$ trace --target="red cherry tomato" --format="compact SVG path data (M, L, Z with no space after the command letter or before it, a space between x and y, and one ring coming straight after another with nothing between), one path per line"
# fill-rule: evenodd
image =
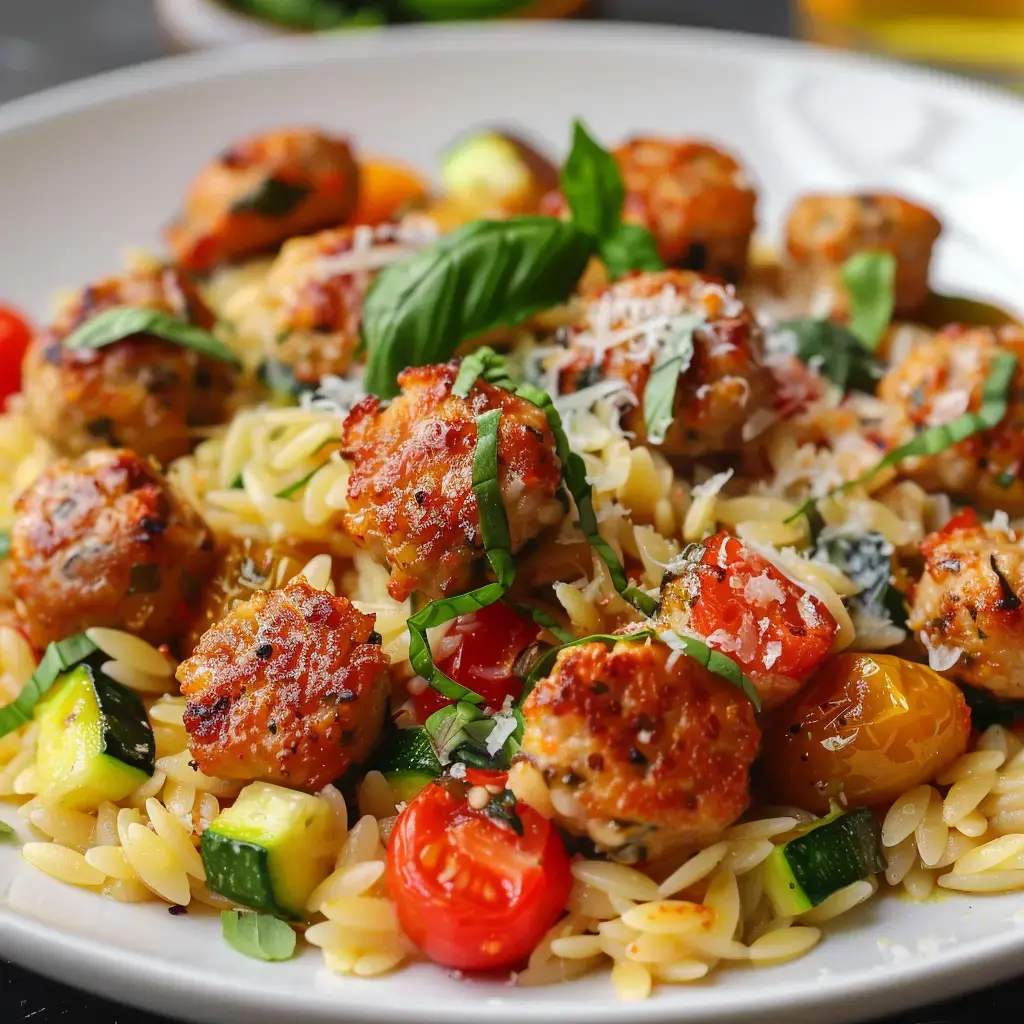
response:
M456 682L485 697L485 706L500 710L507 694L517 699L522 689L522 682L514 673L514 665L521 652L538 638L539 630L536 624L521 617L504 603L498 602L479 611L457 618L450 631L461 631L462 641L454 654L436 664ZM429 715L452 702L429 687L414 699L419 721L423 723Z
M23 359L31 339L32 331L27 321L10 307L0 306L0 402L21 390L21 375Z
M525 960L549 928L559 919L568 898L572 882L568 856L560 835L549 821L521 801L508 808L521 825L522 834L500 816L470 808L466 798L471 786L451 779L427 786L398 817L390 838L387 854L387 885L402 927L409 939L436 963L464 970L486 970L513 966ZM504 785L504 773L473 771L474 785Z

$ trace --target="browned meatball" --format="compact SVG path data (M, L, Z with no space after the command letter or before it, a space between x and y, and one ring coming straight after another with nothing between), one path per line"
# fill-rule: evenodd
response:
M17 503L10 561L13 589L33 643L38 647L96 626L123 628L157 644L173 641L186 631L205 579L214 568L213 539L198 514L178 500L162 476L131 451L106 449L89 452L76 461L61 460L46 470Z
M685 270L635 275L589 296L586 301L586 325L572 335L559 367L559 386L562 393L572 392L603 379L626 381L637 403L625 416L624 426L642 442L647 443L643 398L645 389L659 352L657 338L671 333L673 317L695 313L705 320L693 335L693 356L677 383L672 421L660 446L668 454L695 457L715 453L739 451L744 447L743 427L759 412L769 415L774 397L775 379L763 368L763 335L750 311L722 285Z
M749 801L749 770L758 750L759 734L751 702L740 690L661 642L620 641L610 649L598 642L561 651L551 673L538 683L523 706L526 723L521 752L543 772L550 786L558 823L574 834L589 834L599 846L625 859L650 859L711 841L746 809Z
M928 651L931 665L957 681L991 690L1001 697L1024 698L1024 543L1014 530L981 525L972 509L954 516L944 528L928 536L922 544L925 569L914 591L908 624Z
M165 238L178 263L189 270L204 271L275 248L288 238L344 223L353 212L358 194L358 169L347 139L329 136L315 130L301 128L270 131L237 142L201 171L187 193L182 216L166 228Z
M261 591L229 613L224 620L205 634L192 656L178 667L177 677L187 701L184 718L193 757L205 773L224 778L269 781L312 792L339 778L348 768L364 759L377 739L383 721L388 685L388 660L373 629L375 616L361 613L346 599L313 588L300 576L280 590Z
M696 140L637 137L614 150L626 188L623 220L648 227L656 239L661 258L668 265L703 272L736 284L745 274L750 238L755 226L756 193L743 169L731 155L716 147ZM542 205L542 211L557 215L567 208L559 192L550 194Z
M1001 351L1013 352L1019 361L1010 387L1008 413L995 428L969 437L935 455L904 459L899 465L900 472L913 478L927 490L955 492L983 509L1002 509L1012 514L1024 514L1024 329L1018 326L972 328L956 325L948 327L929 341L917 345L880 381L878 395L887 408L881 435L891 448L903 444L925 429L950 422L965 411L977 412L982 403L984 384L991 371L993 357Z
M928 210L892 193L805 195L792 207L786 229L786 245L788 271L795 289L811 294L821 285L836 291L839 309L846 307L839 272L845 260L855 253L868 250L885 250L896 256L896 311L904 314L914 312L927 299L930 259L933 246L941 231L940 221Z
M148 334L137 334L100 349L69 349L62 343L76 328L107 309L124 306L157 310L207 329L214 318L178 270L163 268L106 278L79 291L63 308L53 324L35 338L26 356L23 371L25 407L33 427L64 454L77 455L96 447L122 446L165 463L188 452L193 442L193 428L218 423L224 418L226 400L233 387L233 373L229 364Z
M513 552L561 517L564 510L556 498L561 470L546 415L535 405L479 379L466 399L451 394L459 363L452 363L407 369L397 378L403 391L385 411L372 396L357 404L343 424L345 452L355 461L348 483L348 512L344 519L345 529L359 543L379 553L392 567L388 591L398 601L418 589L431 596L460 591L468 584L475 564L484 554L476 498L472 488L472 466L477 443L476 416L496 407L502 410L499 428L499 481L510 530Z

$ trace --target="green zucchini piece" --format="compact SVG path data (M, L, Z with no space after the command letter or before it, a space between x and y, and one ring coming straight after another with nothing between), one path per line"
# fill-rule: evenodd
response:
M558 169L532 145L515 135L495 130L486 130L474 133L457 141L442 157L441 178L445 193L470 205L483 206L490 204L507 205L510 209L525 212L534 207L542 195L558 186Z
M765 861L764 878L765 892L779 916L795 916L811 909L842 888L886 869L881 848L881 829L872 809L862 808L832 815L813 825L803 834L775 848Z
M390 785L397 801L409 803L430 783L437 779L442 773L442 768L426 730L421 727L397 730L389 736L386 744L375 760L375 764L385 777Z
M116 802L127 796L153 775L156 744L141 698L87 664L82 664L58 677L54 686L35 709L39 728L36 761L41 800L47 805L79 810L94 810L105 800Z
M221 813L201 836L201 853L210 889L239 903L287 919L298 920L306 918L306 905L313 890L330 874L333 864L331 848L332 816L329 803L317 797L268 783L256 782L245 787L232 806Z

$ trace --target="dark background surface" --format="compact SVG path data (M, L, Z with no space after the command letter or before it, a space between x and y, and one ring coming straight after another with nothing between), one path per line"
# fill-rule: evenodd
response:
M0 101L105 70L162 56L171 51L170 43L158 27L147 0L0 0ZM165 1024L163 1019L85 995L0 961L0 1024L95 1024ZM786 35L790 30L787 0L594 0L590 15L609 19L676 23ZM883 1024L971 1024L985 1017L1018 1020L1024 1005L1024 982L1014 982L967 997L888 1019Z

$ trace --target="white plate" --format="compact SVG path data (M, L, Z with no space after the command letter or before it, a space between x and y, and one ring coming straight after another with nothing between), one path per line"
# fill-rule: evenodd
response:
M242 51L210 53L123 72L16 103L0 111L0 292L40 313L53 290L116 267L125 244L153 244L195 169L239 134L280 123L313 122L353 132L363 150L395 154L429 167L442 143L478 122L520 123L561 152L571 115L582 114L604 139L646 129L706 135L738 150L761 182L761 225L775 235L786 202L801 189L887 186L914 194L940 211L947 225L938 260L936 284L1024 309L1020 247L1024 232L1024 106L1005 96L933 75L781 43L665 28L564 25L400 31L376 36L307 39ZM485 1017L491 1021L712 1021L851 1020L946 996L1015 973L1024 958L1024 897L944 899L917 906L895 898L878 899L831 930L810 957L780 968L719 971L708 984L661 988L649 1002L624 1007L616 1002L604 974L549 989L515 989L493 981L460 981L427 964L380 981L333 977L311 948L293 963L267 966L241 957L222 943L217 921L197 915L171 918L163 907L120 905L50 881L22 863L14 845L0 845L0 954L70 983L155 1010L213 1021L412 1021L436 1022ZM0 816L14 823L13 807L4 804Z

